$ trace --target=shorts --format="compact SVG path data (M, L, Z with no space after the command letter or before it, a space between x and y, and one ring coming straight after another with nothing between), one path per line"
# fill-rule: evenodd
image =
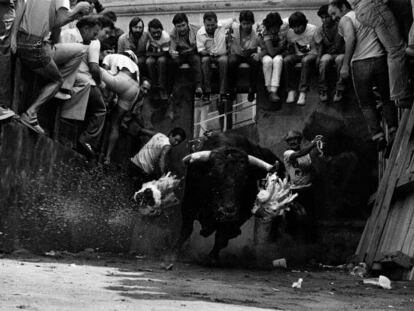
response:
M51 53L51 45L42 38L34 35L27 34L22 32L18 32L17 39L17 54L24 63L32 70L46 67L52 60Z

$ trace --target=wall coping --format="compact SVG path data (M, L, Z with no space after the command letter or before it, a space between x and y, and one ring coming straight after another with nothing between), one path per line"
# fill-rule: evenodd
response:
M130 0L101 0L104 7L115 12L121 16L130 16L134 14L141 15L168 14L172 14L180 12L193 13L201 13L206 11L225 12L231 12L249 9L255 11L268 11L272 10L283 11L307 10L317 8L326 3L326 1L314 0L260 0L238 1L219 1L215 0L203 1L187 1L177 2L177 0L163 0L162 3L157 0L140 1L137 5L136 1Z

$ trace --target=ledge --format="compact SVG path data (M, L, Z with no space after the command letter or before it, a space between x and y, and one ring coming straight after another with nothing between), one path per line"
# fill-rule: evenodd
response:
M165 0L160 3L160 1L152 0L141 1L138 4L131 0L121 1L101 0L102 4L108 9L112 10L120 15L128 15L137 14L141 15L160 14L168 14L180 12L197 13L203 12L211 10L217 12L231 12L249 9L255 11L268 11L272 10L283 11L290 10L288 11L314 9L326 3L325 1L315 0L262 0L240 1L235 0L231 1L181 1L177 3L177 0Z

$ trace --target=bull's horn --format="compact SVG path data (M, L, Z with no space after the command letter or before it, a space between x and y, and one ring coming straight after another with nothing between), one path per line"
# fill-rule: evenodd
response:
M188 155L183 158L183 162L186 163L191 163L195 161L208 161L211 153L211 151L200 151Z
M248 154L248 159L250 164L254 165L267 171L271 171L270 170L273 166L270 164L256 157L249 155Z

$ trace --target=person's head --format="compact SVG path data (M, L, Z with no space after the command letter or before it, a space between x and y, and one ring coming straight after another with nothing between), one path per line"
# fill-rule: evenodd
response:
M111 11L106 11L102 12L102 15L107 17L114 23L118 22L117 21L117 16L115 12Z
M187 17L185 13L177 13L173 18L172 22L176 30L180 36L186 36L189 32L188 18Z
M129 24L129 31L130 33L133 37L134 38L138 40L142 35L144 30L144 23L140 17L136 17L132 18Z
M101 24L101 29L99 32L97 37L101 42L108 38L113 30L114 30L114 24L111 19L103 15L98 17L99 21Z
M76 27L78 28L83 40L84 45L85 44L89 44L92 40L96 40L101 29L101 23L97 17L89 16L87 16L82 18L77 22Z
M239 19L241 30L246 33L251 33L253 24L255 23L254 15L252 11L248 10L245 10L240 12Z
M182 128L176 127L177 128L173 128L169 133L168 136L170 143L172 146L176 146L182 142L186 139L186 134L184 130Z
M273 32L275 33L279 32L281 25L282 27L283 22L279 14L280 13L274 12L270 12L263 21L263 25L267 31Z
M152 19L148 24L148 30L154 40L158 40L161 38L163 29L162 23L157 19Z
M213 36L217 28L218 23L217 16L215 12L206 12L203 17L204 26L207 33L208 34Z
M300 147L302 139L302 134L298 131L294 130L290 130L285 137L285 141L291 149L296 151L300 149Z
M294 12L289 18L289 27L293 29L293 31L297 34L302 34L306 29L308 21L306 18L306 16L301 12Z
M328 12L329 6L329 4L325 4L320 7L317 13L320 18L321 18L323 25L326 25L324 26L329 27L333 25L334 23L334 21Z
M148 95L151 89L151 81L147 78L145 77L140 80L142 81L140 87L140 94L144 97Z
M349 12L352 8L348 1L344 0L332 0L329 5L328 12L328 13L332 18L332 19L337 21L343 16Z

